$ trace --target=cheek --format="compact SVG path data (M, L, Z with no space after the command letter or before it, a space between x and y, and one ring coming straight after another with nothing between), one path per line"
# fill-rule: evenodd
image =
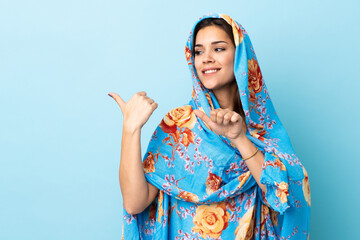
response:
M200 62L196 60L196 57L194 61L194 66L197 73L199 74L199 63L197 62Z
M231 75L234 75L234 66L233 59L226 59L226 62L225 60L224 65L226 65L227 73Z
M229 69L233 69L234 67L234 56L232 55L227 55L223 57L222 60L223 65L227 67Z
M233 70L234 66L234 56L230 56L228 60L228 61L229 68L230 66Z

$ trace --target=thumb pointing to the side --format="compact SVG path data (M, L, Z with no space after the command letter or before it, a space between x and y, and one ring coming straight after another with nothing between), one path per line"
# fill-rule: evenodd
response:
M118 94L114 93L109 93L108 95L114 99L118 104L120 107L122 112L124 112L124 110L126 103Z

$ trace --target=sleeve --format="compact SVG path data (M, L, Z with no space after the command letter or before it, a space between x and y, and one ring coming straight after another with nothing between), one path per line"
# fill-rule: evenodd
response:
M271 152L265 152L265 159L262 168L262 172L260 178L260 183L266 185L266 193L262 192L262 202L272 209L282 214L290 207L296 207L299 201L305 202L306 198L303 185L304 185L305 175L303 172L304 169L298 160L295 156L291 157L290 155L278 154Z

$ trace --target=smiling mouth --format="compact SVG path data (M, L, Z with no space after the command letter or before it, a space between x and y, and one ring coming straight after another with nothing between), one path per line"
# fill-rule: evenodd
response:
M221 69L211 69L203 71L204 75L205 74L215 73L219 71Z

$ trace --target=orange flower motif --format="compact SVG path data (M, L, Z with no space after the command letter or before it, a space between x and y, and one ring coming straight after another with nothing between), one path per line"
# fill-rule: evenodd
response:
M208 195L209 195L218 190L222 181L222 180L219 176L215 175L217 174L209 173L209 175L206 181L205 185L206 187L206 191Z
M181 107L172 110L165 115L160 124L161 129L165 132L168 133L172 133L176 131L177 127L182 128L186 127L190 129L194 127L196 121L196 117L194 113L191 105L186 105Z
M158 222L161 223L161 219L164 214L164 210L162 206L163 201L163 197L164 193L163 191L159 191L158 202Z
M198 203L199 201L199 200L198 196L192 193L185 191L181 191L179 195L178 196L184 200L190 202Z
M254 206L252 206L241 218L239 222L239 224L235 231L235 240L250 240L252 237L254 233L254 219L255 221L254 214Z
M264 125L258 124L259 123L249 122L249 125L254 128L259 129L264 129Z
M262 141L266 140L265 139L263 136L266 134L266 130L262 130L256 129L255 130L250 132L251 136L252 136Z
M178 143L181 136L179 131L176 129L176 131L172 133L169 134L172 135L175 142Z
M187 62L189 62L191 58L191 51L186 45L185 48L185 54Z
M277 166L281 169L279 170L287 171L285 166L282 161L279 160L279 158L277 158L275 164L275 166Z
M234 38L235 44L237 47L243 40L243 35L239 26L234 20L227 15L221 14L220 15L223 19L227 21L227 23L231 25L232 26Z
M143 168L145 173L147 173L154 172L155 170L155 165L154 167L155 162L154 155L153 156L152 152L148 152L148 156L147 157L143 162Z
M287 171L285 165L283 163L276 154L270 154L276 158L276 159L273 164L272 166L275 168L275 167L279 167L281 169L279 170Z
M261 218L260 222L261 230L262 232L265 224L266 218L265 220L267 214L268 215L269 213L269 208L265 205L261 205Z
M256 97L255 92L249 90L250 92L250 96L249 101L251 102L255 102L256 101Z
M303 191L305 199L309 207L310 205L311 207L311 199L310 188L308 176L307 172L304 167L303 168L302 166L304 175L303 184Z
M287 202L287 196L289 195L288 188L288 184L284 182L279 183L281 184L275 182L276 186L277 186L276 195L278 197L279 197L282 203Z
M205 93L205 95L207 99L207 100L209 103L212 110L214 110L214 106L212 102L211 97L209 93Z
M259 65L258 64L257 60L253 59L249 60L248 61L248 89L250 93L250 101L253 102L257 99L256 98L255 94L261 92L262 90L263 80Z
M207 239L207 237L214 238L219 238L223 231L228 227L230 214L226 209L226 206L224 202L215 203L208 205L200 205L196 210L196 214L193 220L195 226L191 229L195 232L198 232L203 238Z
M250 171L248 171L242 174L238 177L239 183L238 188L241 188L248 179L250 175Z
M190 143L194 144L194 135L192 131L188 128L187 127L183 133L182 141L182 145L183 144L187 147L188 147Z
M287 171L287 170L284 164L283 163L276 154L270 154L276 158L275 161L268 161L263 164L262 169L264 169L269 166L272 166L274 168L279 167L281 171Z

